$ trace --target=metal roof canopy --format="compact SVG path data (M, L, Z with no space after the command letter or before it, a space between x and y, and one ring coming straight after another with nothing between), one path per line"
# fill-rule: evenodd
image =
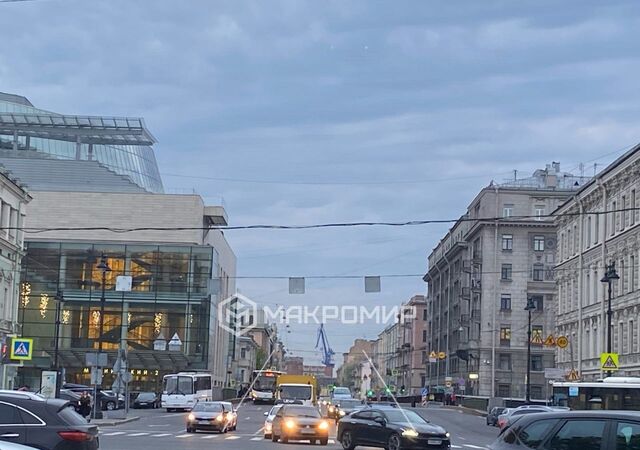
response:
M25 136L66 141L76 143L112 145L152 145L157 141L146 128L142 118L78 116L42 114L0 113L0 134Z
M127 355L129 369L135 369L166 370L177 371L184 370L190 367L190 359L181 352L173 352L171 351L159 352L151 350L128 350ZM95 349L88 348L86 349L60 349L58 354L65 367L72 368L81 368L86 367L85 356L87 352L95 352ZM118 351L105 351L108 355L108 369L113 366L118 355ZM44 350L53 358L54 352L53 348Z

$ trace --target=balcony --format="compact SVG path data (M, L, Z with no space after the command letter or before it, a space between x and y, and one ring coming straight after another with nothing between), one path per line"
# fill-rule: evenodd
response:
M472 278L471 281L471 290L475 292L481 291L481 281L480 279Z
M471 293L471 289L468 287L462 287L460 295L461 298L466 299L470 299Z
M473 309L471 312L471 318L474 320L480 320L481 316L481 310L479 309Z

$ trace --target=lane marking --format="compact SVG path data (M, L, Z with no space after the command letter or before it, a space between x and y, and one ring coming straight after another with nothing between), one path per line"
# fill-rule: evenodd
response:
M465 440L468 440L464 437L458 436L459 439L467 441Z
M192 436L194 435L190 433L186 433L188 434L177 435L174 437L179 438L187 438Z
M486 448L487 447L483 447L470 444L464 444L464 448L465 447L476 449L485 450Z
M156 434L149 436L152 437L162 437L171 436L171 434L169 433L159 433L161 434Z
M145 436L149 434L148 432L138 432L140 433L136 433L128 434L127 437L132 437Z
M212 439L218 437L218 435L209 435L205 436L202 436L202 439Z
M249 440L254 441L260 441L264 439L265 438L258 437L254 437Z
M253 435L257 435L262 433L264 429L264 427L262 427L254 433L253 434Z
M240 436L229 436L224 439L226 440L235 440L240 439Z
M452 444L451 443L451 448L455 448L459 449L463 447L458 445Z
M118 431L114 432L104 433L101 435L106 436L115 436L125 434L126 432L121 431Z

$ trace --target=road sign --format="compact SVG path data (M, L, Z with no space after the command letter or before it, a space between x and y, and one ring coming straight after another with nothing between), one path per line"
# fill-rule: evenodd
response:
M432 351L429 355L430 358L437 358L437 355L435 351Z
M566 373L565 369L559 368L546 368L545 367L544 372L545 379L560 379L564 378Z
M534 333L532 338L531 339L531 343L534 344L538 345L542 345L543 343L542 337L540 333Z
M568 338L565 336L559 336L556 340L556 344L559 348L563 348L563 349L567 347L569 342L568 343Z
M452 382L450 380L446 380L448 381L445 381L445 385L448 389L449 388L452 386Z
M130 292L132 289L132 276L117 276L116 279L116 283L115 290L121 292Z
M549 335L545 340L544 342L544 346L552 347L556 345L556 341L553 335Z
M439 352L438 354L438 358L441 360L445 359L446 357L446 353L444 352Z
M422 397L426 397L428 394L428 389L427 387L423 387L421 391L421 395Z
M619 358L617 353L601 353L600 357L601 365L602 370L610 371L614 371L619 369Z
M91 381L90 381L92 385L101 385L102 383L102 370L96 367L92 367L91 370Z
M570 386L569 389L569 396L572 397L577 397L579 394L579 387L577 386Z
M580 378L578 373L575 369L571 369L567 377L568 381L579 381Z
M107 353L85 352L85 362L88 367L106 367L108 363Z
M33 351L33 339L27 338L13 338L11 342L10 359L17 360L31 360Z
M129 383L133 380L133 375L129 372L128 371L123 373L122 378L123 381L128 384Z

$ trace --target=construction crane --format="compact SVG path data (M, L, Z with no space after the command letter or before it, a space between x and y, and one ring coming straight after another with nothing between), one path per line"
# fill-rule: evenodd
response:
M320 345L322 346L323 357L321 363L327 367L333 368L335 365L333 360L333 356L335 353L331 348L329 344L326 332L324 328L324 324L320 324L317 336L316 349L319 349Z

